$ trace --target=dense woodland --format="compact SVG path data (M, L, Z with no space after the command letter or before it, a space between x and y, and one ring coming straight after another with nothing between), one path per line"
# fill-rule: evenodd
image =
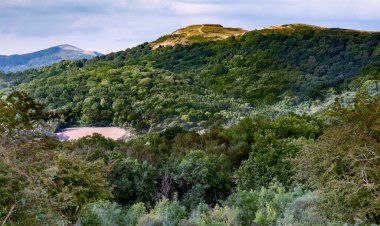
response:
M128 126L159 131L169 126L179 126L198 129L207 128L212 125L235 124L241 117L253 115L264 106L275 104L283 100L288 100L285 108L281 109L279 113L265 112L265 114L275 116L287 113L288 108L309 100L322 100L334 94L338 94L344 91L357 89L359 85L354 80L370 74L374 76L365 80L378 80L380 68L380 33L375 33L333 29L326 29L304 25L292 25L285 29L273 30L272 29L251 31L239 37L232 37L222 41L197 43L190 45L179 45L151 50L148 43L133 48L88 60L74 61L66 61L38 70L27 70L22 72L0 75L0 85L4 88L10 86L16 86L25 91L34 98L46 104L49 109L65 110L70 115L63 126L74 125L107 125Z
M127 142L110 140L98 135L83 138L74 142L59 142L53 138L41 134L38 130L47 126L46 122L60 118L58 114L45 111L42 106L22 93L15 91L0 102L0 111L7 113L0 116L1 147L0 164L0 217L11 225L49 225L77 223L83 225L259 225L287 224L292 225L361 224L380 223L380 157L380 106L379 97L357 96L350 107L342 107L338 102L320 118L291 114L274 119L264 117L246 118L230 128L214 127L208 132L201 134L178 127L169 128L160 133L149 133Z
M325 29L303 25L293 25L283 29L266 29L249 32L242 36L214 42L196 43L186 46L162 47L152 51L147 43L128 50L99 57L90 60L64 61L42 69L0 75L0 84L4 89L0 103L0 220L8 225L206 225L361 225L380 224L380 102L379 89L380 67L380 33L361 32L335 29ZM136 128L140 133L134 139L114 141L96 134L76 141L60 142L45 132L56 129L57 125L63 127L74 125L113 125ZM290 112L291 106L322 101L337 96L333 105L315 114L298 114ZM290 99L280 112L257 112ZM347 100L342 97L348 93L355 93Z

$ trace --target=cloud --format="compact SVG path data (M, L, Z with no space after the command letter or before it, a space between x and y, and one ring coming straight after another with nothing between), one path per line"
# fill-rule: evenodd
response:
M264 1L256 0L258 1L228 1L184 0L182 1L171 1L170 8L175 12L179 14L219 14L230 15L261 16L290 17L303 18L326 19L380 19L380 15L378 12L380 8L380 1L376 0L364 0L360 1L344 0L280 0L276 1L272 0Z
M50 47L46 45L67 43L81 47L106 52L120 50L147 41L151 41L160 36L192 23L218 23L228 26L242 27L248 29L258 28L275 24L298 23L309 23L324 26L379 30L380 18L380 0L374 0L220 0L79 0L0 0L0 54L5 54L30 51L37 48Z

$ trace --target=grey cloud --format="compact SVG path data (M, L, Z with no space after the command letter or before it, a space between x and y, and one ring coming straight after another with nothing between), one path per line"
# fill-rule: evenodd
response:
M0 44L0 54L30 51L28 46L37 47L53 44L69 43L84 48L105 52L121 50L134 45L155 39L164 34L193 23L218 23L228 26L240 27L251 29L277 24L293 23L297 22L336 27L348 27L363 29L379 30L380 18L380 0L374 0L236 0L0 0Z

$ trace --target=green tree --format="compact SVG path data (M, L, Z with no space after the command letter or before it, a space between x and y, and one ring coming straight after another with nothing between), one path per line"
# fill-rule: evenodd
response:
M51 199L55 200L55 208L61 212L71 223L75 223L82 208L88 203L94 202L99 199L104 199L112 197L110 190L106 183L106 175L110 172L109 167L106 166L103 161L88 162L72 154L59 155L55 165L51 170L51 180L49 184L49 193Z
M34 130L39 129L48 128L46 122L51 119L59 116L50 112L45 111L45 105L37 102L26 94L26 92L14 91L4 97L0 101L0 108L1 112L0 117L0 128L1 140L3 144L11 143L15 143L18 139L22 139L26 140L35 137L39 135L39 131Z
M322 122L310 116L304 115L302 116L291 113L286 116L280 117L276 119L271 123L271 127L275 132L277 137L282 138L295 138L304 137L308 139L315 139L321 134L322 130Z
M14 91L0 99L0 205L0 219L4 224L8 222L11 224L28 224L33 225L51 221L54 213L52 213L52 205L53 201L49 199L46 193L46 183L45 179L50 176L47 170L53 165L53 161L56 155L55 151L57 144L53 139L41 133L41 128L48 128L47 123L55 115L45 111L44 105L38 103L22 92ZM45 218L39 218L35 216L40 213L45 213ZM59 220L59 216L54 216Z
M200 202L204 201L208 203L216 203L217 201L226 197L232 187L232 182L231 173L229 170L228 161L224 155L217 156L213 155L207 155L204 151L196 150L188 153L178 165L173 178L182 201L187 207L196 207Z
M297 177L301 180L305 180L310 187L321 193L322 199L326 201L323 206L331 219L336 219L346 221L353 223L358 220L364 221L366 223L380 223L380 195L379 191L380 187L380 132L380 104L379 97L357 96L351 106L343 107L338 103L331 112L332 115L337 117L338 121L329 128L324 133L316 142L305 147L295 161L295 166L297 170Z
M107 178L108 181L113 187L112 193L115 201L122 205L129 205L133 204L137 202L143 202L148 204L152 203L156 189L157 177L155 168L146 162L140 163L136 160L126 159L119 159L114 162L112 169Z
M253 145L248 159L242 162L241 166L237 171L237 184L240 189L250 190L251 189L255 190L263 186L268 186L271 181L275 179L287 186L291 184L292 175L291 164L290 160L297 155L302 146L306 141L302 139L298 140L289 139L278 139L272 131L268 130L262 134L256 133L255 138L255 142Z

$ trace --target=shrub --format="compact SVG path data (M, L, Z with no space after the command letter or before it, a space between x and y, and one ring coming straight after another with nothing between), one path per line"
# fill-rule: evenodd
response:
M179 225L182 220L186 219L186 211L185 207L181 206L179 202L176 199L171 201L163 197L149 213L141 217L139 221L138 222L139 225L150 226L157 225L161 225L174 226Z
M98 226L107 225L123 225L125 221L125 217L124 212L120 206L116 203L108 201L101 200L94 203L91 203L85 206L81 212L80 217L80 221L81 225L86 226L95 226L100 225Z
M254 223L262 225L274 225L279 219L283 219L287 209L290 209L289 205L295 201L299 197L303 196L305 193L300 186L297 186L292 190L288 192L285 189L283 185L277 182L272 182L267 188L263 187L261 189L248 191L240 190L230 196L227 201L228 205L238 209L238 215L237 215L239 222L243 225L251 225Z
M211 208L207 205L201 202L192 212L190 216L185 225L195 225L199 226L218 225L227 225L225 226L239 225L238 218L238 208L232 208L228 206L221 206L217 205L213 208Z
M146 214L146 208L144 204L145 203L139 203L133 204L128 210L126 214L124 224L130 226L128 225L134 226L132 225L137 225L139 219L145 214Z

